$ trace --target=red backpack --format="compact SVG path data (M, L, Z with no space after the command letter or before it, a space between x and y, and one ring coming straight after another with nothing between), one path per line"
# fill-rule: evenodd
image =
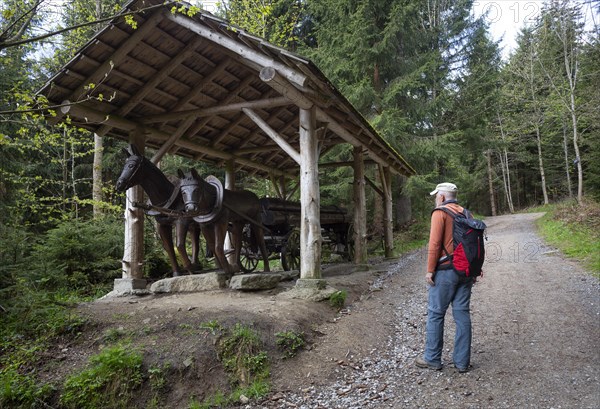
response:
M462 212L455 212L446 207L440 207L433 210L441 210L453 218L453 238L454 252L450 255L442 243L442 248L446 255L441 261L451 259L451 265L457 274L462 277L474 278L482 276L482 266L484 262L485 255L484 240L486 226L483 221L473 218L472 214L465 208Z

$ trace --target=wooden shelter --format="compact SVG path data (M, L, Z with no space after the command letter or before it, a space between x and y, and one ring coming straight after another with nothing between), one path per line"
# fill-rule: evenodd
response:
M164 3L158 0L134 0L126 5L121 14L91 39L40 91L52 105L60 106L50 121L57 122L69 117L72 124L103 136L115 137L134 144L142 151L147 147L157 150L152 159L156 164L165 153L180 155L222 166L226 168L226 187L232 188L235 171L242 171L263 176L272 180L281 196L286 196L281 181L299 178L302 211L301 238L301 279L320 279L321 240L319 218L320 201L318 171L320 155L341 142L354 145L354 161L336 166L351 165L355 172L355 263L366 262L366 228L364 164L369 161L379 166L382 184L378 191L384 197L387 245L391 252L391 173L410 175L415 172L406 161L378 135L370 125L335 88L311 61L247 33L208 13L181 9L182 3ZM127 207L126 212L126 247L123 264L123 280L134 288L143 284L141 268L143 259L143 215L139 209ZM141 189L131 188L127 193L130 202L141 200Z

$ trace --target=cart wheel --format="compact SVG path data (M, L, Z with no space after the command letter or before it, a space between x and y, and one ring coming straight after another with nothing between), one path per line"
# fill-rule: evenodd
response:
M243 239L240 255L239 265L241 269L244 273L250 273L256 270L259 261L256 254L252 252L250 244Z
M298 229L294 229L288 233L287 238L285 244L282 248L281 255L281 260L282 266L285 271L295 270L299 270L300 266L300 232Z

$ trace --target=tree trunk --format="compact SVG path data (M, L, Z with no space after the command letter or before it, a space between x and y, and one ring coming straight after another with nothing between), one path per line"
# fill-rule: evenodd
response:
M99 217L102 213L101 201L103 201L102 182L102 171L103 149L103 137L97 134L94 134L94 147L93 170L93 177L92 175L93 183L92 189L93 209L93 213L94 217Z
M491 154L491 150L488 149L486 153L488 173L488 182L490 198L491 210L492 216L496 216L497 214L496 206L496 202L493 184L493 180Z
M128 189L126 192L125 221L125 232L124 255L122 261L122 274L123 279L142 279L143 275L144 247L144 213L142 209L138 207L133 207L133 202L143 202L144 191L140 185ZM144 133L138 129L131 132L129 138L129 142L135 145L143 154L145 147Z
M569 197L570 198L574 197L573 196L572 187L569 166L568 151L567 130L565 122L563 120L563 147L565 159L565 170L566 174L567 186Z
M103 185L102 172L103 150L103 136L94 133L94 150L92 184L93 215L93 216L98 218L102 213L102 208L101 204L103 200L102 183ZM96 19L100 19L102 16L102 0L95 0L95 11Z
M384 209L383 198L378 195L375 191L372 196L372 203L371 208L373 213L372 214L371 227L367 233L375 235L373 236L379 238L383 237L385 227L384 226L384 215L383 217ZM376 185L382 186L383 182L381 180L381 175L377 170L375 173L375 181Z
M367 236L366 229L366 208L365 181L364 160L362 147L354 147L353 156L354 163L353 168L354 179L353 182L353 197L354 203L353 222L354 264L366 264L367 260L367 251L366 240Z
M383 199L384 205L383 217L384 229L384 245L385 257L389 258L393 257L393 250L394 246L393 239L392 211L393 203L392 199L391 172L389 167L383 167L379 165L381 184L384 195Z
M395 229L399 229L403 225L409 222L412 218L410 197L403 193L403 189L406 182L406 177L397 174L395 186L397 186L396 191L396 199L394 203L395 207L394 220L394 225Z
M510 213L514 213L514 204L513 204L511 187L510 178L510 167L509 169L507 150L505 146L506 144L505 136L501 118L499 113L497 113L499 124L500 131L503 144L502 152L499 153L503 178L504 185L506 198Z
M506 170L506 171L507 193L509 202L509 210L511 214L514 213L514 204L512 195L512 191L510 175L510 171L508 159L507 150L508 149L504 148L504 162Z
M300 108L300 154L301 158L300 169L300 177L301 185L300 189L301 215L300 244L300 271L302 279L321 279L321 248L322 240L320 222L320 195L318 173L318 142L316 132L316 110L314 106L308 109Z
M568 79L569 87L569 109L571 114L573 133L573 142L578 174L578 181L577 200L580 205L582 204L583 194L583 174L579 147L578 142L577 117L576 108L575 93L578 77L578 64L576 44L574 42L570 53L568 53L569 44L565 25L563 21L562 28L562 33L561 40L563 44L563 52L565 68ZM569 54L572 58L572 62L569 61Z
M542 153L541 138L539 126L536 122L535 128L537 144L538 158L542 188L544 203L546 205L549 203L546 185L545 171L544 169Z

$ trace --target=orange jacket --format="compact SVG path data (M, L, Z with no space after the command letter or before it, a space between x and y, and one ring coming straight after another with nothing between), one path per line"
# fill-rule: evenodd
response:
M447 254L442 250L442 245L450 255L454 252L452 233L453 227L453 221L452 217L442 211L433 211L431 218L431 225L428 249L427 268L427 272L435 272L437 265L439 259ZM449 203L442 206L448 207L451 211L458 212L463 212L463 207L455 203ZM441 264L442 266L451 263L448 261Z

